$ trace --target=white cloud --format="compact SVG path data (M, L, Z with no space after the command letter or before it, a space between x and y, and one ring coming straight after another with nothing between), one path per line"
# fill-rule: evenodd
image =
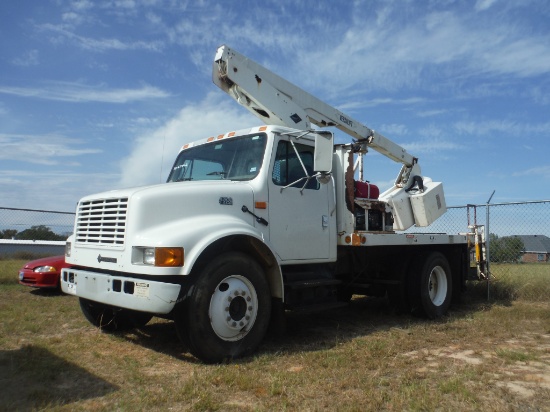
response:
M423 154L436 154L441 159L447 153L459 150L463 150L464 146L450 139L448 131L444 128L434 124L431 124L421 128L412 135L417 139L415 141L402 143L402 146L410 153L416 156Z
M404 98L399 99L388 97L383 98L374 98L362 101L355 101L353 100L347 103L341 104L338 108L343 111L346 110L354 110L386 105L414 105L420 103L426 102L425 98L418 97L414 97Z
M48 82L44 87L40 88L0 86L0 93L14 95L21 97L27 97L69 102L92 102L115 103L127 103L133 101L139 101L157 98L164 98L170 96L169 93L152 86L144 85L137 89L109 89L104 85L96 86L73 82Z
M138 137L134 143L134 148L128 157L121 161L121 177L118 187L129 187L164 182L172 165L174 160L183 144L228 132L258 125L258 121L244 109L217 92L212 92L201 102L187 106L180 111L177 116L165 123L162 127Z
M499 43L497 48L484 48L483 55L479 56L483 65L493 72L503 74L514 74L521 77L526 77L535 76L548 73L550 70L550 36L541 36L539 37L530 37L518 39L511 37Z
M382 124L379 129L381 133L387 136L402 136L407 134L408 133L408 129L406 125L400 124Z
M416 155L430 153L430 154L435 153L439 156L443 156L445 152L455 151L458 150L462 150L463 146L452 141L442 138L430 138L415 142L402 144L405 149L416 156Z
M393 91L407 89L439 90L443 88L458 88L474 76L483 76L488 80L500 80L502 76L527 77L545 74L550 71L550 37L528 29L510 14L498 15L459 11L454 8L442 12L428 7L417 7L413 10L406 9L406 6L387 3L378 15L379 19L369 17L367 25L361 16L366 17L371 7L361 2L356 9L357 23L354 19L344 31L340 25L330 30L330 37L321 41L315 36L316 43L304 43L292 66L285 69L289 73L299 73L307 66L307 87L322 88L324 94L345 94L377 90ZM488 1L482 7L490 7Z
M35 66L39 64L40 63L39 58L39 54L38 50L34 49L25 53L21 56L13 59L12 62L14 65L24 67Z
M78 25L82 23L83 21L83 16L80 14L73 12L65 12L67 13L63 13L61 17L64 22L70 24L74 25Z
M30 163L44 165L54 165L66 162L66 157L75 157L87 154L98 153L102 151L98 149L82 148L74 148L80 142L62 136L50 135L16 135L0 134L0 159L13 160L22 163Z
M454 130L459 133L480 136L494 136L528 136L532 134L541 134L546 135L550 134L550 122L546 123L531 124L527 123L522 123L505 120L492 120L479 122L469 121L463 121L455 122L453 126Z
M0 198L2 202L1 206L8 207L35 208L43 210L48 210L74 212L78 199L86 195L104 191L112 188L118 178L117 174L98 172L85 172L81 173L67 170L64 166L62 170L51 170L45 167L38 173L33 170L0 170Z
M483 11L488 9L494 4L498 1L496 0L477 0L476 4L475 5L475 9L479 11Z
M537 167L531 168L526 170L513 173L512 176L518 177L525 176L530 176L539 177L539 176L546 179L550 179L550 166L546 165L544 166Z
M38 29L48 32L51 32L59 36L50 39L52 42L57 43L67 40L74 42L78 46L86 50L102 52L112 50L118 51L135 50L144 50L148 51L159 52L164 49L164 44L161 40L151 41L136 40L134 41L126 42L116 38L103 38L97 39L78 35L70 31L64 26L47 23L39 26ZM73 21L77 18L74 16Z
M447 113L449 111L446 109L434 109L432 110L425 110L416 112L416 115L422 118L423 117L429 117L436 116Z
M71 1L70 3L70 7L76 10L81 11L87 11L92 8L93 8L93 2L88 0L77 0L75 1Z
M120 8L127 9L132 9L136 7L136 2L133 0L115 0L114 2L115 6Z

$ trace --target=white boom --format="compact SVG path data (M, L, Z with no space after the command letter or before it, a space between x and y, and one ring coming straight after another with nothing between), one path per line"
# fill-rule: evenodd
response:
M432 182L430 178L423 179L418 159L410 154L402 147L335 108L322 101L227 46L223 45L217 49L213 65L213 82L253 114L265 123L305 130L311 130L313 124L321 128L333 126L353 137L359 145L352 150L364 154L370 147L402 165L393 187L381 194L378 199L388 205L392 210L395 230L405 230L415 224L419 226L427 226L444 213L446 209L442 183Z
M311 129L311 123L321 127L336 127L369 147L410 168L417 163L417 159L410 154L402 147L335 108L327 104L227 46L223 45L218 48L213 65L213 82L256 116L266 123L306 130Z

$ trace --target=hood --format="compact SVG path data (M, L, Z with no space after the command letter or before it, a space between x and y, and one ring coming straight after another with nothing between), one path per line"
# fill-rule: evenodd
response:
M189 181L169 183L104 192L81 199L81 203L86 202L94 203L100 200L112 200L125 205L126 209L121 212L125 214L126 226L126 236L131 236L136 234L159 229L168 230L177 222L190 221L204 217L210 221L221 220L231 216L240 219L245 218L251 220L241 211L242 205L252 209L254 205L254 196L253 189L249 182L222 180L214 181Z

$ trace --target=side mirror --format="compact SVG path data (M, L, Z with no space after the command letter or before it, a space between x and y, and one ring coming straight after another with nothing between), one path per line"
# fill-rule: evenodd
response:
M334 152L333 143L333 135L331 132L323 131L317 131L315 138L315 145L314 168L314 172L320 172L324 174L327 174L331 172L332 168L333 150Z

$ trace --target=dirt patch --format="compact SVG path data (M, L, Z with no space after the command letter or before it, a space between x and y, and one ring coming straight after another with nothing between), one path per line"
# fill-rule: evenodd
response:
M476 366L480 372L486 375L485 384L505 389L514 394L524 398L530 398L536 395L538 389L550 390L550 335L527 333L520 339L510 339L502 343L493 342L489 341L483 348L470 349L460 345L453 345L442 348L415 350L402 355L423 363L416 371L421 374L434 373L450 367L449 360L453 366L459 368L463 365ZM527 356L524 352L526 348L537 354Z

